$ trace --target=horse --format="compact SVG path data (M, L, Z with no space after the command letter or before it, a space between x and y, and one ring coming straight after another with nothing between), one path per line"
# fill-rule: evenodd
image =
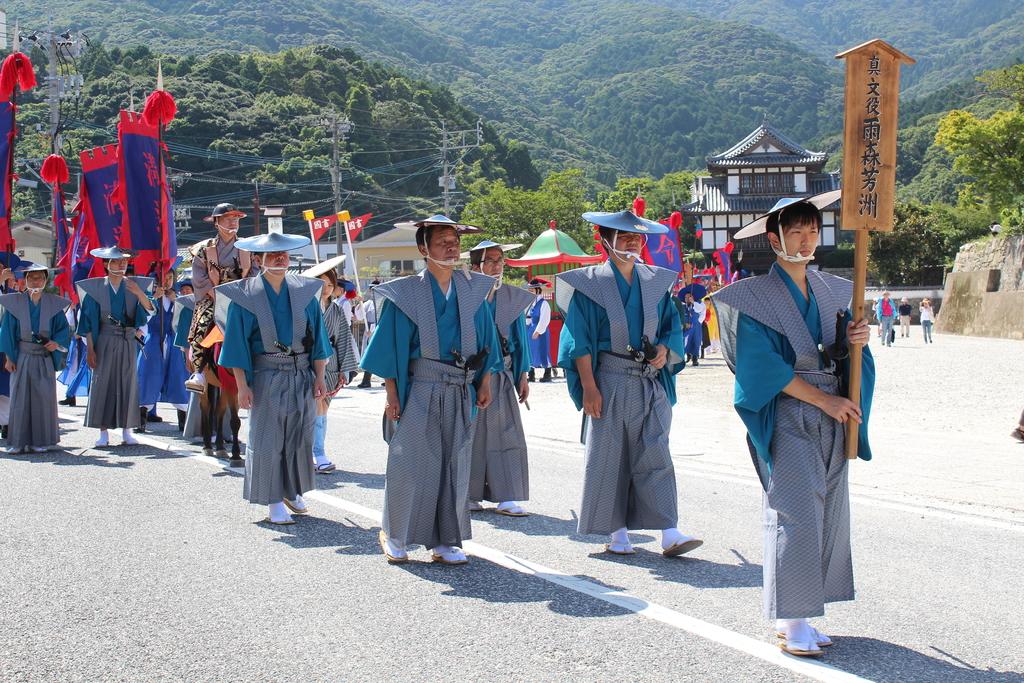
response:
M237 385L232 373L216 364L216 359L219 355L224 333L215 325L201 344L207 351L207 390L199 395L200 402L201 428L204 454L224 459L229 456L224 446L223 428L225 413L229 414L232 443L229 465L235 467L245 466L240 453L240 441L238 437L240 426L239 407Z

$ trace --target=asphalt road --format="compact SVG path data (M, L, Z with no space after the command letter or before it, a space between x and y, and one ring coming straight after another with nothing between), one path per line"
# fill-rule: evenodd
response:
M605 555L602 538L576 535L575 520L583 471L578 419L560 382L534 386L526 421L531 458L531 516L522 520L475 512L469 566L448 568L432 564L422 548L406 566L387 566L377 545L386 449L379 435L383 390L344 390L332 407L327 441L339 472L317 478L321 489L308 497L313 515L284 530L261 523L266 511L241 501L241 477L176 437L169 422L155 426L142 446L92 450L96 432L79 427L84 408L63 410L65 450L41 455L0 456L5 531L0 536L0 681L129 680L678 680L711 681L873 680L884 681L1024 681L1024 448L1006 437L1020 410L1020 371L992 368L994 358L1021 357L1022 343L939 337L936 345L878 349L879 383L874 463L852 463L854 547L858 600L832 606L818 626L837 641L820 663L778 653L770 626L760 618L760 490L742 445L742 431L729 407L729 376L718 358L683 372L673 434L682 530L704 537L706 544L686 558L663 559L655 532L633 534L639 553L627 558Z

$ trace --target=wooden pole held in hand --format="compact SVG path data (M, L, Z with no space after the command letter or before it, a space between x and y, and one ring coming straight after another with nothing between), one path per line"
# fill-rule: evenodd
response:
M900 65L913 64L915 60L883 41L875 39L838 54L835 58L846 60L844 131L844 152L842 172L843 196L840 228L855 231L855 272L851 311L854 322L861 320L863 315L868 249L868 230L892 230L895 196L895 175ZM862 350L861 346L850 346L849 399L859 406L861 393ZM846 425L846 454L849 459L857 458L859 425L851 420Z

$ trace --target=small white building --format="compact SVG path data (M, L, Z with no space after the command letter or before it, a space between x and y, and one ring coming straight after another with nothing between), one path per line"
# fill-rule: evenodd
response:
M20 259L34 262L49 266L53 263L54 247L54 236L52 224L48 221L36 219L28 219L14 222L11 231L16 247L14 252Z

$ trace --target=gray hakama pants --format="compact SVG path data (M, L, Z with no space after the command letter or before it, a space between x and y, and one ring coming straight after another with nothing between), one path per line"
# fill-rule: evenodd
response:
M461 369L432 359L414 359L409 367L411 375L408 396L398 423L390 437L386 478L382 528L389 539L404 545L422 544L429 549L440 545L460 546L462 541L471 537L470 521L467 506L474 424L472 413L473 409L472 374L468 375Z
M491 375L492 403L485 409L478 412L472 450L472 462L469 489L469 499L475 501L486 500L495 502L524 501L529 499L529 474L527 450L515 383L512 376L510 358L505 358L506 370Z
M20 341L17 367L10 380L10 398L12 408L9 420L8 447L23 449L30 446L45 447L56 445L59 441L58 417L55 375L51 354L40 345L32 342Z
M290 355L260 354L255 357L252 389L253 393L253 407L250 413L243 496L250 503L264 505L290 500L314 488L315 471L311 454L315 403L313 396L314 374L307 354Z
M588 419L585 434L585 473L578 529L580 534L609 534L624 527L630 529L665 529L677 526L677 496L675 476L669 448L669 436L672 414L667 395L657 379L657 370L602 352L594 378L602 397L601 419Z
M770 474L764 462L753 454L762 482L766 484L764 498L764 558L763 562L764 614L767 619L809 618L823 615L825 603L854 599L847 461L845 457L845 427L816 407L786 395L777 398L775 431L771 442L772 466ZM832 374L799 372L800 377L828 393L838 393L838 381Z
M104 323L94 341L97 358L97 368L93 369L85 421L85 427L104 429L137 427L140 420L136 363L139 348L135 339L135 327L123 328Z

